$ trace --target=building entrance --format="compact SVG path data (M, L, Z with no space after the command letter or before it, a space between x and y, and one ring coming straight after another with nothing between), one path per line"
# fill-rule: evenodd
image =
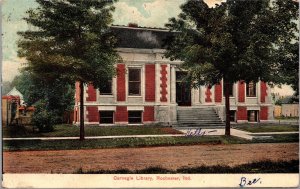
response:
M186 75L186 72L185 72L180 71L176 72L176 101L179 106L191 106L191 87L185 82L183 80Z

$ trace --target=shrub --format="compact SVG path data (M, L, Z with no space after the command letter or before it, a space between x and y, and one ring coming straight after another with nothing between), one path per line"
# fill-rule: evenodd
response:
M38 128L39 130L39 132L50 132L54 130L54 123L55 125L58 119L59 121L59 118L55 112L48 110L47 109L46 103L42 102L38 102L36 106L36 109L33 115L32 120L32 124Z

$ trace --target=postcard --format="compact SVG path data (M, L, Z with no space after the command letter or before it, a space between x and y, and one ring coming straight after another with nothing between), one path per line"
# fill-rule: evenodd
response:
M299 56L299 4L295 1L266 0L262 1L198 0L2 0L2 88L1 112L2 134L2 186L6 188L220 188L272 187L299 188L299 88L298 84Z

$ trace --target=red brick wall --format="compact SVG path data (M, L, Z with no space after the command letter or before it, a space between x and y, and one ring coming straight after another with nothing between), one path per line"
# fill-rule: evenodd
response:
M265 99L267 95L267 87L266 83L261 81L261 102L264 103L265 101Z
M160 80L161 78L161 83L160 88L161 86L161 92L160 90L161 96L160 101L163 102L167 102L167 65L161 65L161 75Z
M87 113L87 118L89 122L99 122L99 116L98 107L90 106L91 107L86 107Z
M210 90L210 87L207 87L206 89L205 96L206 94L205 101L206 102L212 102L211 95L212 94Z
M215 87L215 102L221 103L222 101L222 84L220 83L221 84L216 84Z
M117 67L117 101L125 101L126 97L126 93L125 80L125 64L118 64Z
M73 115L74 116L73 120L75 123L79 120L77 116L78 113L77 108L74 108Z
M86 101L96 101L96 90L92 84L88 84L87 91L86 91L88 94L87 98L86 96Z
M115 118L116 122L128 122L128 114L127 107L125 106L117 106L116 109Z
M145 122L150 121L154 121L154 106L146 106L144 107L143 120Z
M260 110L260 120L268 120L268 107L264 106L262 106Z
M154 102L155 100L155 65L153 64L146 64L145 69L145 101L148 102Z
M79 102L80 100L80 84L81 83L77 82L75 84L75 102Z
M245 102L245 82L241 81L239 81L238 84L238 102Z
M247 108L245 107L239 106L237 109L237 120L247 120Z

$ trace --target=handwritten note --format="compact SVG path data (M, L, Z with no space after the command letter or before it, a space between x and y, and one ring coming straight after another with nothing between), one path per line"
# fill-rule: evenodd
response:
M254 185L258 183L261 184L262 182L260 178L258 178L250 179L245 177L241 177L240 183L239 185L241 188L245 186L249 186Z
M202 136L208 134L208 133L217 132L217 130L212 130L208 131L204 130L201 128L198 128L194 129L188 129L187 134L186 132L185 136Z

